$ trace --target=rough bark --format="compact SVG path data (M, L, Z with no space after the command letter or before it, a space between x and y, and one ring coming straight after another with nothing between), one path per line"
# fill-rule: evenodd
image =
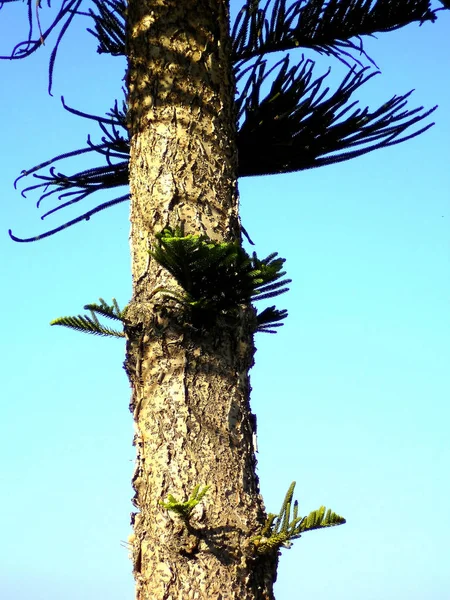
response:
M132 552L138 600L200 599L249 600L273 598L272 584L275 577L277 557L256 557L249 539L258 532L265 517L257 480L253 441L255 422L249 406L250 387L248 373L253 361L254 312L243 306L237 319L222 316L206 327L195 328L170 306L163 306L153 290L171 281L149 254L157 233L167 226L183 225L186 233L205 234L218 241L240 239L236 178L237 160L233 104L234 86L230 61L228 3L221 0L130 0L128 11L128 70L130 139L131 233L133 296L127 311L127 357L125 365L132 387L131 409L135 418L137 459L133 477L135 513ZM197 484L212 486L188 525L161 506L168 494L185 500Z

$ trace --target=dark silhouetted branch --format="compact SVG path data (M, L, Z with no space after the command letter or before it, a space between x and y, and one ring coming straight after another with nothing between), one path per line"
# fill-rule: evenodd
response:
M88 221L91 216L105 209L122 202L129 200L129 194L128 194L102 204L76 218L69 221L58 227L39 235L28 238L20 238L14 235L11 230L8 231L9 235L13 241L20 242L31 242L38 241L53 235L78 223L84 220Z
M242 122L238 134L239 162L239 176L264 175L302 170L348 160L380 148L396 144L416 136L431 127L432 122L405 136L404 131L427 118L436 107L426 111L421 107L411 110L403 110L411 93L394 97L372 112L369 108L355 109L358 101L350 101L353 93L377 73L367 73L368 69L363 69L358 72L351 70L336 91L330 94L330 87L323 87L327 73L313 80L313 61L303 59L299 64L289 68L289 57L286 57L266 72L266 61L259 61L251 70L244 90L238 100L239 118ZM261 100L261 90L268 77L277 69L269 93Z
M62 0L61 6L58 11L51 25L44 31L41 30L39 12L42 8L41 3L34 0L26 0L28 26L29 26L27 39L16 44L10 54L4 56L0 56L0 59L20 59L28 57L44 44L48 37L58 26L62 24L61 28L57 36L55 44L50 57L49 66L49 85L48 90L51 95L54 66L59 45L71 22L81 6L82 0ZM4 0L0 4L0 9L5 4L12 0ZM51 8L51 0L47 0L47 7Z
M233 43L233 57L235 61L241 61L272 52L291 50L299 47L313 49L321 53L336 57L346 62L342 55L352 57L354 61L359 62L354 53L365 54L360 37L378 32L393 30L413 22L436 21L435 11L431 10L429 0L300 0L288 4L285 0L269 0L265 3L253 0L248 0L236 18L232 31Z
M96 37L99 43L97 51L100 53L107 53L114 56L125 55L125 42L126 4L123 0L92 0L98 12L94 12L92 9L88 11L94 22L94 29L88 29L89 32Z

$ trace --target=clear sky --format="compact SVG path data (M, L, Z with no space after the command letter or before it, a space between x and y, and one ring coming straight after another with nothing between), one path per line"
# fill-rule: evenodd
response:
M289 483L296 479L300 511L306 513L324 504L347 518L346 526L307 534L282 553L276 591L278 600L449 600L450 592L448 561L449 520L450 280L450 154L449 15L440 13L441 20L368 39L365 45L382 71L356 97L373 107L415 88L409 107L440 105L432 117L437 125L417 139L345 163L290 175L241 180L242 219L261 256L275 250L287 259L286 268L294 283L278 305L290 309L286 326L275 336L258 334L251 406L258 416L258 470L267 509L276 513ZM47 96L47 66L51 45L25 61L0 62L2 133L0 196L1 200L1 313L2 417L0 421L1 493L0 597L4 600L131 600L134 596L130 562L121 541L128 537L133 458L132 419L128 411L129 387L123 368L124 342L87 336L48 325L51 318L79 313L85 303L115 297L124 306L131 291L127 204L120 205L56 236L33 244L14 244L8 237L7 228L23 238L61 224L62 213L42 223L34 195L24 200L11 184L20 172L54 155L83 145L89 132L98 138L95 126L63 111L58 97L82 111L104 113L120 92L125 61L95 55L96 41L82 32L88 23L80 19L61 47L55 70L54 97ZM6 4L0 12L0 52L5 53L26 29L23 3ZM331 86L344 72L342 66L323 58L318 61L317 74L332 66Z

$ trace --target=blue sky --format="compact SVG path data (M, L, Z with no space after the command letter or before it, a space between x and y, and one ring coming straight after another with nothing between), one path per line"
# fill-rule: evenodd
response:
M301 513L325 504L349 520L344 527L306 534L282 554L276 591L278 600L447 600L450 596L448 499L450 360L450 155L449 16L442 13L436 25L413 26L365 42L383 73L362 88L357 97L372 107L415 88L409 107L440 105L432 117L437 126L412 141L344 163L290 175L241 180L242 220L262 256L276 249L283 257L293 286L277 304L290 310L287 323L276 336L257 335L256 365L252 371L252 406L258 417L259 475L267 509L277 511L290 481L296 480ZM103 114L121 90L124 62L95 54L95 40L82 33L85 22L78 23L62 45L55 72L54 97L48 97L46 72L50 46L25 61L0 62L3 143L1 189L1 269L3 330L0 342L3 396L0 443L2 461L0 595L3 600L98 600L130 600L134 597L130 563L121 541L128 537L133 458L132 419L128 411L129 387L123 368L124 344L120 341L90 337L47 325L56 316L79 313L86 302L116 297L123 306L131 292L127 205L120 205L54 237L32 244L15 244L6 236L9 227L19 236L35 235L59 224L58 216L42 225L32 196L25 200L11 185L20 171L54 155L82 145L95 127L63 111L58 97L62 94L72 107ZM1 52L10 48L22 23L24 5L8 4L0 11ZM330 85L344 73L341 65L323 58L318 61L318 74L333 66Z

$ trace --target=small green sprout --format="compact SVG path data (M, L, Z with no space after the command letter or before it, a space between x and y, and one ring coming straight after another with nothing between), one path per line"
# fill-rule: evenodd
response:
M279 514L269 513L260 534L252 538L251 540L258 554L266 554L281 547L290 548L294 539L300 538L303 532L318 529L340 525L346 523L345 519L328 509L322 506L317 510L313 511L306 517L298 517L298 504L297 500L292 504L293 494L296 483L294 481L289 488L284 500ZM292 519L291 516L291 506L292 508Z
M199 504L210 488L210 485L204 486L202 490L200 485L196 485L187 501L179 501L171 494L168 495L167 502L160 501L160 505L164 507L167 510L175 513L186 522L190 519L193 509Z

